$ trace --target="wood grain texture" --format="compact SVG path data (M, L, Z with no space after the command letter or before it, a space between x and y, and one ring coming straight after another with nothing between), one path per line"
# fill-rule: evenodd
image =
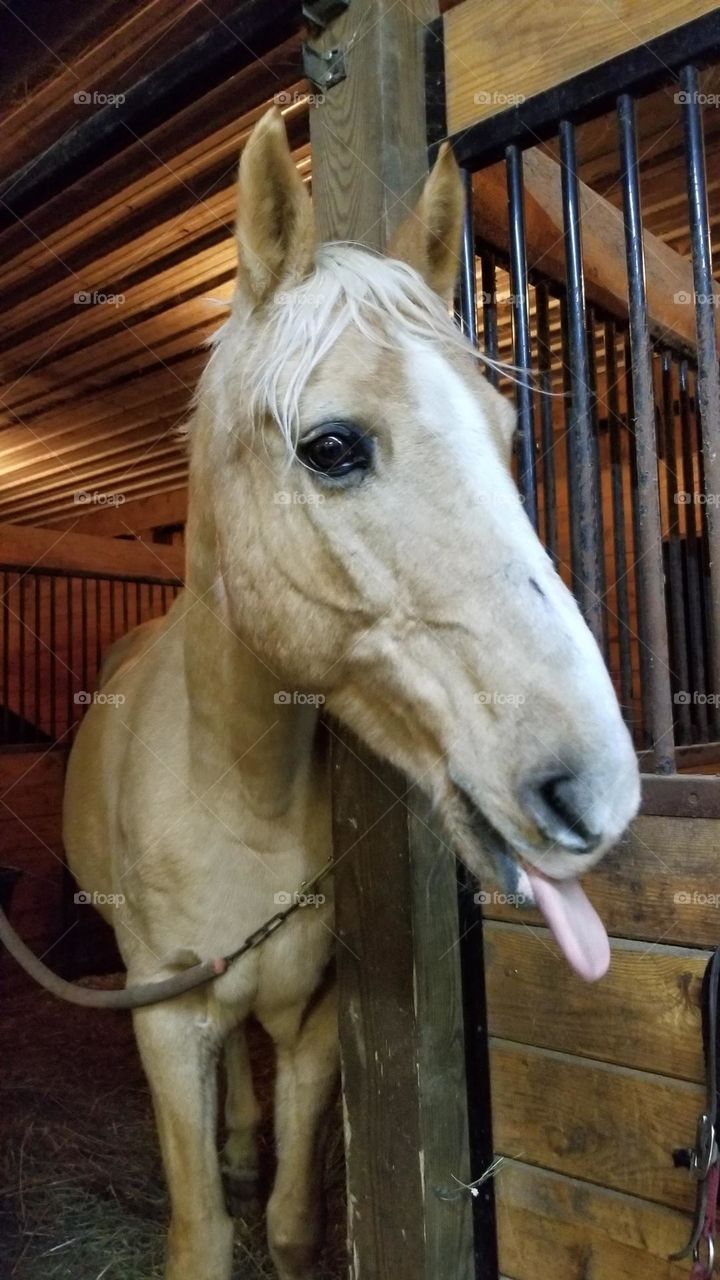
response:
M2 524L0 528L0 566L14 566L61 570L69 573L81 571L96 574L122 574L156 580L181 579L184 574L184 549L132 541L128 541L76 533L72 530L62 531Z
M614 940L611 967L605 979L591 986L574 976L547 929L487 922L485 930L486 967L490 1031L498 1037L694 1082L704 1080L700 1011L700 985L708 957L707 952Z
M688 1263L669 1263L669 1255L683 1245L689 1231L688 1216L634 1197L512 1161L503 1166L497 1178L501 1264L506 1275L514 1280L537 1280L548 1276L556 1280L687 1280Z
M445 16L445 29L448 132L452 134L508 108L508 102L520 101L561 83L586 70L642 44L716 8L712 0L614 0L610 6L591 0L558 0L550 12L542 0L521 0L513 5L511 20L505 0L467 0Z
M584 880L588 893L612 936L669 945L708 948L720 945L720 822L712 819L677 819L654 816L644 816L637 819L619 845ZM495 901L486 906L485 915L517 924L523 922L531 926L543 923L539 914Z
M496 1147L498 1152L538 1166L682 1210L689 1210L694 1202L694 1186L686 1171L672 1167L672 1150L693 1143L697 1117L703 1105L704 1089L697 1085L606 1064L585 1061L556 1052L494 1040L491 1049Z

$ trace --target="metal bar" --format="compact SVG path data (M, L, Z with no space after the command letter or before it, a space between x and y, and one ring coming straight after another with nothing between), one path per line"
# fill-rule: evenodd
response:
M704 143L698 70L693 66L684 66L680 73L683 107L683 120L688 181L689 217L694 280L698 370L697 375L697 393L703 436L706 494L710 501L705 504L710 576L709 612L711 645L711 669L713 693L720 696L720 510L720 383L715 316L715 285L713 277ZM720 712L712 715L716 732L720 731Z
M634 103L629 94L623 94L618 100L618 117L629 294L629 316L637 474L637 515L636 574L638 600L643 628L639 634L646 656L646 683L642 683L644 722L649 730L658 774L674 772L674 726L670 684L669 654L664 583L651 354L646 301L645 270Z
M606 378L606 400L607 406L613 528L614 587L618 632L619 674L621 699L624 715L628 720L632 706L632 663L630 641L630 612L627 569L627 552L625 530L624 463L622 449L622 424L619 405L616 336L615 322L608 321L604 328L604 343Z
M506 151L509 229L510 273L512 300L514 362L520 371L516 385L516 400L518 415L518 486L528 517L537 529L537 509L535 475L535 451L528 287L524 206L524 190L521 152L517 146L510 146Z
M81 670L82 689L89 693L89 674L88 651L89 646L88 625L88 586L87 579L83 578L81 582Z
M551 368L552 362L549 315L549 297L547 285L539 282L535 288L536 326L540 428L544 522L544 542L554 562L557 565L557 500L555 466L555 449Z
M563 293L560 300L562 384L563 388L562 402L563 408L563 435L565 442L566 472L567 472L565 490L568 513L568 537L567 560L571 573L575 571L575 551L572 531L574 519L574 496L570 477L572 473L572 460L571 437L569 430L571 407L570 360L568 331L569 327L567 299Z
M671 664L675 679L674 704L681 742L688 743L691 739L691 716L689 699L692 695L689 678L685 626L685 603L678 503L678 489L676 469L675 420L672 378L672 354L666 350L661 354L661 394L665 487L668 516L668 553L669 616L671 647Z
M19 622L18 689L18 711L20 718L20 740L24 743L27 739L25 720L26 702L26 592L27 582L26 575L21 575L19 579Z
M574 126L570 121L562 120L559 127L564 236L567 290L570 403L568 484L573 493L571 529L573 549L572 563L575 592L586 620L599 646L603 644L601 553L599 531L599 480L592 424L592 397L586 330L585 294Z
M34 723L38 736L41 731L41 675L40 671L41 649L41 634L40 585L41 579L39 574L34 574L34 636L35 640L34 653Z
M2 741L8 743L10 710L9 706L10 696L9 656L10 644L10 613L8 597L10 588L9 575L8 571L4 570L3 575L2 659L2 704L3 726Z
M632 355L629 331L624 340L624 387L626 407L626 422L630 470L630 485L633 543L630 569L634 586L637 627L636 641L640 688L639 713L635 737L638 745L647 749L651 741L646 712L646 693L649 683L647 650L641 639L645 631L643 608L638 582L638 548L640 544L639 525L639 514L640 500L638 478L636 435L634 428L635 414L634 401Z
M468 1129L470 1160L470 1182L478 1181L492 1163L494 1156L491 1087L488 1053L488 1023L482 910L478 900L479 884L467 869L458 862L458 921L465 1035ZM472 1201L476 1272L478 1277L493 1280L499 1273L495 1191L493 1178L488 1178Z
M468 170L462 170L462 177L465 195L461 249L460 284L460 318L463 331L473 347L477 347L477 316L476 271L472 175Z
M74 651L73 634L73 581L72 577L66 577L66 599L67 673L67 729L74 725L75 719L74 682L75 678L73 670Z
M688 362L684 358L679 365L679 393L683 481L686 501L684 505L687 590L688 594L688 648L691 687L703 696L706 692L706 680L703 632L703 606L699 562L700 551L696 515L697 490L694 477L691 415L688 376ZM698 698L693 710L701 741L709 741L709 730L706 702Z
M496 363L499 358L499 352L497 314L496 279L496 263L494 254L488 251L483 251L481 258L481 276L483 305L482 309L483 317L483 345L485 353ZM492 385L497 387L499 380L499 374L496 368L489 364L488 369L488 378Z
M57 736L57 711L56 700L57 652L56 617L56 581L55 577L50 577L49 582L50 591L49 612L49 646L50 650L49 673L50 705L50 735L54 743Z

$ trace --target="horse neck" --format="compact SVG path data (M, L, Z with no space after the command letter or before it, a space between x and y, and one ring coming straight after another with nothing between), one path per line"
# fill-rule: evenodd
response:
M198 782L212 787L222 775L229 786L238 785L258 816L271 819L286 813L291 806L305 808L313 782L318 780L316 753L318 714L312 706L279 704L275 697L283 688L282 679L262 657L232 631L214 551L214 531L209 517L206 522L191 520L188 525L187 558L187 595L184 629L185 678L189 697L191 753Z

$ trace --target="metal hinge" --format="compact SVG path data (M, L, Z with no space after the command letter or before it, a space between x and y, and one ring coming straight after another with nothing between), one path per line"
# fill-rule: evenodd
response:
M303 70L306 77L315 87L321 91L328 90L346 79L346 66L344 56L344 46L338 46L325 51L318 50L304 42L302 49Z

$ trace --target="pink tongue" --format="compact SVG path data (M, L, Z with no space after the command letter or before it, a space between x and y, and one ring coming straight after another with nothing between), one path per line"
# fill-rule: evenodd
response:
M598 980L606 973L610 963L610 949L606 930L600 918L577 880L551 880L526 867L536 903L568 962L580 977L589 982Z

